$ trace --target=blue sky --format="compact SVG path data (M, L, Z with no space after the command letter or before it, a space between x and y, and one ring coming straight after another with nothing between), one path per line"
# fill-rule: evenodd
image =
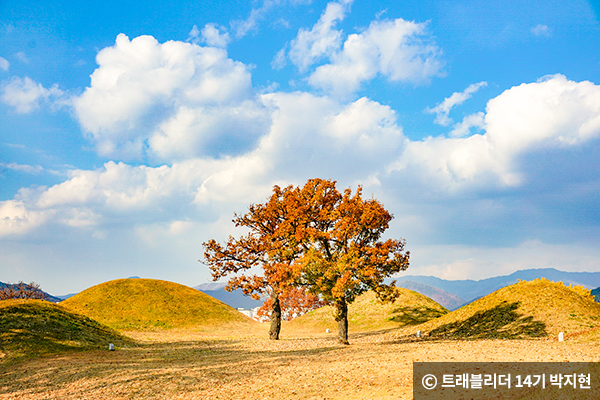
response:
M0 0L0 281L34 281L53 294L76 292L103 281L135 275L196 285L210 280L209 270L200 263L203 241L237 233L231 222L233 214L267 198L273 185L301 184L313 176L337 180L340 189L362 185L366 194L378 197L395 216L388 236L406 238L411 257L410 274L426 274L448 279L479 279L527 268L552 267L569 271L600 271L600 6L597 1L423 1L419 2L274 0L248 2L124 1L93 2Z

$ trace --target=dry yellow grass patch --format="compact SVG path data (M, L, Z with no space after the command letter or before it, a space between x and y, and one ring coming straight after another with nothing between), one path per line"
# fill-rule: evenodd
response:
M137 346L125 347L113 352L96 350L36 358L9 364L0 361L0 399L369 399L412 399L412 363L416 361L492 361L503 362L546 361L577 361L600 362L600 331L593 327L599 313L596 305L590 303L584 291L545 281L528 282L523 282L492 294L468 307L420 325L406 325L402 328L391 328L388 323L372 322L380 331L360 331L360 324L350 325L350 346L338 345L335 333L326 334L317 324L318 334L307 333L291 324L284 325L280 341L268 341L267 336L268 324L218 324L216 328L198 327L193 329L128 331L124 333L138 342ZM529 321L543 322L550 336L542 339L518 340L494 339L464 340L416 339L414 332L418 329L425 331L453 322L463 322L479 312L517 303L519 307L506 309ZM569 334L565 342L557 342L553 334L561 329ZM363 314L369 310L368 300L362 309Z
M103 283L92 287L60 303L63 307L91 318L116 329L126 330L139 329L159 329L205 327L212 327L230 323L249 326L257 323L231 307L195 289L172 282L150 279L120 279Z
M600 325L600 304L595 302L587 289L579 287L568 287L559 282L552 282L542 278L528 282L524 281L505 287L459 309L421 325L419 329L438 337L483 338L497 337L501 338L556 337L559 332L564 332L568 335L588 330Z
M381 303L372 291L366 292L349 305L348 312L349 332L356 332L393 329L405 326L416 325L441 316L449 311L433 300L414 291L402 288L397 288L398 296L393 303ZM327 306L310 312L303 316L283 325L282 334L302 335L309 333L323 333L328 329L332 332L337 332L337 323L334 318L334 307Z
M597 341L510 340L440 341L395 340L393 333L365 333L351 335L352 346L337 345L336 338L284 338L277 342L266 340L265 335L257 336L250 335L219 338L194 331L161 331L132 333L143 345L113 352L103 351L81 352L31 360L4 369L0 362L0 399L275 399L412 399L412 361L600 361L600 347Z

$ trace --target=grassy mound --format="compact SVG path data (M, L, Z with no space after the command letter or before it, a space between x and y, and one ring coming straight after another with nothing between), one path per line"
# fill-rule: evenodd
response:
M108 349L108 344L113 343L117 347L134 344L133 340L122 335L110 328L84 316L73 313L58 305L41 300L2 300L0 306L0 355L4 359L10 359L56 353L69 350L100 349Z
M247 325L256 323L231 307L193 288L167 281L148 279L119 279L94 286L60 303L66 308L94 319L116 329L125 330L187 328L215 328L230 324L242 324Z
M449 311L431 299L416 292L402 288L397 288L398 298L392 303L383 303L377 299L374 293L370 291L358 297L348 308L349 332L380 330L420 324L445 314ZM337 332L337 323L334 318L334 307L326 306L308 313L286 324L286 331L315 331L324 332L327 328L332 332Z
M502 338L511 339L555 336L561 331L570 334L600 326L600 304L594 302L589 290L581 287L568 287L559 282L552 282L543 278L531 281L522 281L501 289L434 321L430 321L422 325L421 330L429 332L429 337L478 339L489 338Z

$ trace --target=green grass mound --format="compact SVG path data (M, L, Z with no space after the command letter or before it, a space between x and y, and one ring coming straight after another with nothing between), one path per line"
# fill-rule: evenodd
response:
M119 279L94 286L60 303L67 309L80 313L103 323L115 329L130 330L184 328L219 328L233 324L251 325L255 322L224 303L193 288L167 281L148 279Z
M57 353L72 350L101 349L108 349L109 342L118 347L133 345L134 341L120 334L114 330L87 317L73 313L58 305L40 300L2 300L0 304L0 350L3 361L25 357Z
M449 311L433 300L416 292L402 288L397 288L398 296L393 303L383 303L377 299L375 293L370 291L358 297L348 308L349 332L354 332L382 330L420 324L445 314ZM327 328L332 332L337 332L337 323L334 318L334 307L326 306L310 312L286 324L286 330L295 331L317 331L324 332Z
M482 339L491 338L516 339L555 336L560 332L564 332L568 335L600 326L600 304L594 302L589 290L581 287L568 287L559 282L555 283L542 278L528 282L524 281L505 287L436 320L427 322L421 326L421 330L428 332L429 337L442 338Z

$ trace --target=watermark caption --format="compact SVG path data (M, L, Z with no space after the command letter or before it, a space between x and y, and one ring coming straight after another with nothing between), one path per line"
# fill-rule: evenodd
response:
M413 400L430 399L550 399L600 399L600 363L574 362L540 363L523 362L519 363L479 362L468 363L452 362L414 362L413 367Z

